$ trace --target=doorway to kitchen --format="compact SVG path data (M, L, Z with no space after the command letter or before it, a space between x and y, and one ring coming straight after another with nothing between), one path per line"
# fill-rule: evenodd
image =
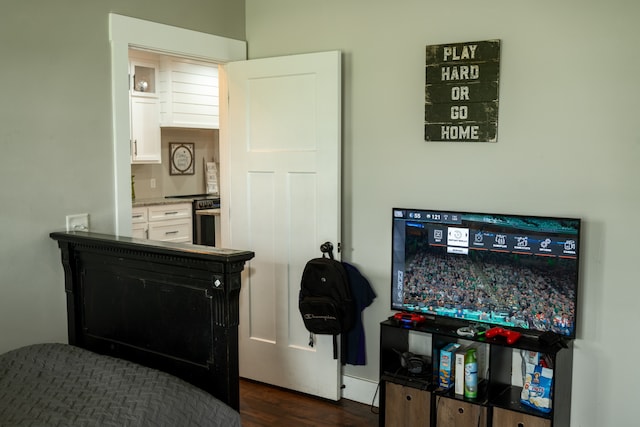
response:
M131 219L132 201L131 178L130 130L129 123L131 111L128 98L129 88L129 49L134 48L183 57L223 64L228 62L246 59L246 42L198 32L114 14L110 14L110 29L112 65L112 82L114 153L114 176L115 234L131 235ZM223 91L225 81L223 73L220 80ZM220 139L224 138L224 129L220 129Z
M219 136L220 119L219 112L219 65L213 62L160 53L154 51L129 48L129 93L131 117L131 168L133 203L133 211L143 214L145 206L165 205L169 203L191 203L191 219L182 219L162 227L161 240L187 242L203 245L220 246L220 197L218 172L220 163ZM151 227L158 230L158 223L141 223L133 228L137 237L149 238ZM172 220L171 215L162 219ZM185 228L190 228L189 233L185 234Z
M332 339L323 337L314 339L314 347L308 347L309 334L304 329L296 305L299 276L306 260L316 256L321 242L330 241L340 244L340 136L341 77L340 52L292 55L283 63L277 57L245 61L246 43L111 14L111 23L114 133L116 228L118 234L129 235L131 208L128 111L127 51L131 47L213 61L221 64L246 62L248 66L266 67L264 77L249 73L250 84L243 85L251 90L250 102L242 109L251 114L242 115L238 110L221 111L221 116L229 119L220 129L221 199L223 247L255 247L255 235L262 233L262 245L255 259L243 272L240 308L240 324L247 327L239 332L240 352L248 357L240 366L240 375L254 379L247 367L256 367L265 372L285 372L285 367L296 375L282 375L272 380L286 379L287 384L274 384L335 400L340 399L340 364L333 357ZM231 152L231 148L251 147L252 152L262 151L265 159L281 159L284 150L302 153L305 160L296 164L315 164L320 174L295 167L289 174L280 166L276 174L265 172L265 165L249 170L238 166L237 151ZM249 145L237 140L242 134L233 123L242 116L256 118L258 123L249 123L241 119L237 123L253 136L270 135L269 140L252 138ZM289 197L267 200L269 184L269 176L277 177L273 184L286 184ZM272 350L267 358L249 347L266 336L274 337ZM227 76L221 73L220 94L233 93L239 80L227 85ZM262 311L263 318L277 319L277 322L260 322L257 317L248 318L251 307ZM260 299L266 287L275 290L272 300ZM318 75L327 73L331 85L317 84ZM279 112L279 120L266 119L268 112ZM276 231L272 246L267 246L270 231ZM236 201L252 196L239 205L229 201L233 197ZM238 103L225 100L220 108ZM292 73L294 62L303 67ZM294 118L282 114L292 109ZM289 137L285 140L277 136L283 132ZM265 97L266 102L259 101L254 95ZM281 272L285 272L289 280L283 281ZM271 202L267 211L262 201ZM306 127L290 126L293 121ZM239 174L252 180L239 180ZM313 160L319 156L326 164ZM303 100L303 108L294 107ZM316 117L320 110L326 116ZM296 254L292 258L281 255ZM233 221L229 218L233 208ZM322 188L313 182L323 183ZM243 220L248 216L253 222Z

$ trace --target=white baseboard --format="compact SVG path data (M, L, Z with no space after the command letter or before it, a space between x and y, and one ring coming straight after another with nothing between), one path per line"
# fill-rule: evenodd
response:
M371 405L373 400L373 406L378 407L379 396L378 383L360 378L343 375L342 378L343 383L342 398L369 405Z

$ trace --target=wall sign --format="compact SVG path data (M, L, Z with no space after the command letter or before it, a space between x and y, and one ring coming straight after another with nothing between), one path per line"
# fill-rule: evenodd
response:
M170 175L191 175L195 174L194 159L195 156L194 143L169 143L170 151Z
M483 41L426 46L425 125L425 141L436 141L497 142L500 40Z

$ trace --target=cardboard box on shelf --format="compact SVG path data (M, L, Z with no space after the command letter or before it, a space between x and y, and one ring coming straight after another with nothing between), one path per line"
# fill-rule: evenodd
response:
M461 345L457 343L450 343L443 347L440 351L439 376L438 384L440 388L449 389L454 385L453 381L454 371L454 365L455 352Z
M464 381L465 357L466 353L470 346L462 346L456 350L455 355L455 373L454 371L455 394L464 395Z

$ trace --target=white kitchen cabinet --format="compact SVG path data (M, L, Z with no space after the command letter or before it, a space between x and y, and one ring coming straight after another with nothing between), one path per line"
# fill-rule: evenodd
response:
M145 52L130 50L130 59L131 95L154 98L158 98L158 64L153 54Z
M141 239L148 239L148 225L149 224L146 223L142 224L132 224L132 232L131 237Z
M145 207L132 207L132 237L137 238L144 239L148 239L148 209Z
M162 204L139 207L132 208L132 237L143 238L147 238L151 240L175 242L192 243L193 230L192 213L192 207L191 203L174 203L170 204Z
M148 221L153 222L166 220L185 219L191 219L192 213L192 203L172 203L166 204L152 205L148 207Z
M191 220L186 220L166 220L154 222L150 222L148 232L150 240L190 243L192 243L192 231Z
M160 60L160 122L162 127L176 127L210 129L219 129L219 100L218 65L216 64L167 56L162 56Z
M132 96L131 99L131 162L136 164L143 163L161 163L161 132L159 124L159 107L157 99L151 98Z
M140 51L130 50L129 56L130 60L129 68L130 78L130 127L131 163L139 164L150 163L161 163L161 147L160 114L158 78L158 63L153 54Z

